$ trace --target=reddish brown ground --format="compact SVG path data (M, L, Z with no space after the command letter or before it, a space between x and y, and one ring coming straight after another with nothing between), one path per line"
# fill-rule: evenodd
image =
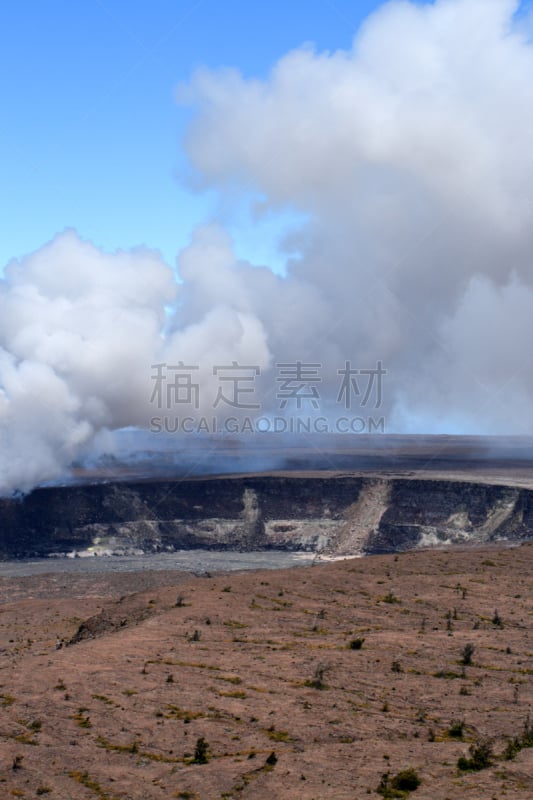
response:
M476 773L459 773L455 762L478 736L489 736L498 757L508 737L521 734L533 697L531 545L514 549L424 552L346 561L292 570L191 578L164 572L81 578L66 575L0 580L0 797L76 799L105 798L144 800L150 798L352 800L374 796L382 774L414 766L423 782L411 796L420 800L533 798L533 749L522 749L513 761L496 758L492 767ZM90 626L96 637L56 650L56 640L71 638L83 620L104 611ZM208 741L209 763L190 763L199 737ZM472 663L461 676L460 654L468 641L476 645ZM452 721L465 720L463 741L449 735ZM320 664L325 668L323 689L308 685ZM360 651L347 646L355 637L365 637ZM264 762L273 750L278 761L271 767ZM492 623L496 608L504 627Z

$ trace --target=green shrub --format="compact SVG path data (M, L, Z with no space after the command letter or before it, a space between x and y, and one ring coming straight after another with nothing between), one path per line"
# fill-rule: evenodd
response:
M471 643L467 643L464 647L461 653L461 663L465 666L471 665L473 655L475 650L475 646Z
M503 628L503 621L499 614L497 610L495 610L494 613L492 620L492 624L497 627L502 628Z
M380 783L376 789L377 793L382 795L385 800L392 800L395 798L405 798L407 794L415 790L420 786L421 780L418 774L414 768L411 767L401 771L391 778L390 773L385 773L382 777Z
M464 720L453 720L448 731L448 735L453 738L462 738L464 733L465 724Z
M414 768L409 768L400 772L392 779L391 784L394 789L401 791L414 791L421 785L421 780Z
M400 600L395 596L393 591L391 589L383 599L384 602L391 604L399 604Z
M198 764L204 764L208 763L208 745L204 737L198 738L196 743L195 748L193 759L193 763Z

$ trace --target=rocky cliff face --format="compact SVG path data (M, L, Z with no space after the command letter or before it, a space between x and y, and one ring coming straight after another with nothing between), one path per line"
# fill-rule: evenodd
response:
M100 554L152 552L194 548L246 550L275 548L344 554L393 552L424 546L503 540L521 540L533 537L533 491L513 487L454 481L373 478L356 476L263 475L259 476L113 483L37 489L21 500L0 499L0 558L15 558L67 554Z

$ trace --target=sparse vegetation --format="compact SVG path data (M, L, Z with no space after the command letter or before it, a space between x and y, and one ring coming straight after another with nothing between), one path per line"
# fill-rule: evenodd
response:
M84 728L92 728L92 723L88 714L86 715L87 709L83 708L80 708L77 714L73 715L73 719L75 720L79 727Z
M139 752L139 745L137 740L125 745L112 743L102 736L98 736L96 740L97 746L110 751L125 753L130 753L134 754ZM150 757L149 753L143 753L143 757Z
M201 718L207 715L203 712L196 712L191 710L183 709L175 705L169 704L167 707L167 714L160 713L167 718L181 720L186 723L190 723L191 720Z
M249 627L248 625L236 620L229 620L222 623L229 628L234 629L243 629ZM206 623L207 625L207 620Z
M288 732L284 731L278 731L273 726L266 731L267 736L273 741L281 742L285 742L290 740L290 736Z
M522 749L533 747L533 726L531 723L529 714L528 714L525 721L523 730L521 734L508 740L504 752L503 756L505 760L513 760Z
M15 698L12 696L8 694L0 694L0 707L5 708L6 708L10 706L15 702Z
M242 683L242 679L238 676L229 675L229 676L224 675L222 676L217 676L219 680L221 680L235 685L239 685Z
M81 785L93 792L101 800L114 800L111 795L107 794L96 780L91 777L87 771L70 770L68 776L77 781Z
M112 706L116 704L110 699L107 696L99 694L94 694L93 693L92 698L100 701L107 705L108 705Z
M481 794L529 800L527 764L533 752L533 731L526 714L530 699L530 562L533 544L501 553L517 571L503 573L499 565L482 580L479 550L464 558L450 548L446 570L441 553L407 553L385 578L393 556L323 565L291 573L290 589L282 589L278 571L269 586L259 586L258 575L232 575L232 596L221 597L226 576L205 582L180 577L176 588L142 577L120 604L90 593L72 603L73 608L130 621L117 634L113 631L87 645L54 653L57 636L70 634L60 602L38 604L42 614L32 622L29 601L1 615L0 626L5 646L0 715L7 746L0 797L20 789L25 798L67 796L114 800L132 793L131 776L134 772L140 796L207 797L213 786L216 797L237 798L260 795L272 769L279 770L286 796L377 798L458 797ZM418 790L397 776L409 766L423 782ZM179 589L186 595L188 608L173 608ZM21 768L10 769L14 753L26 754ZM355 752L365 769L345 768ZM457 580L469 586L468 599L462 602ZM478 736L490 735L489 752L479 747ZM382 601L390 586L400 605ZM139 607L144 617L131 623L130 609ZM60 741L68 762L58 757L54 743ZM145 608L150 597L156 598L156 615ZM202 633L200 642L188 644L196 628ZM125 575L119 582L121 593L130 589ZM35 640L31 654L26 649L27 635ZM66 776L69 769L81 771L75 779ZM481 624L477 634L471 631L475 619ZM253 595L260 607L248 609ZM495 614L505 622L500 632Z

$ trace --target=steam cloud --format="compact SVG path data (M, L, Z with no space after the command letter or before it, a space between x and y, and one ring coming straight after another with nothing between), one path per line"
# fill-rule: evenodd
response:
M288 262L286 276L236 259L229 235L216 224L200 227L178 259L179 283L157 253L142 249L108 255L68 230L30 256L8 264L0 288L0 491L26 490L38 482L58 477L78 455L102 445L106 432L129 426L147 427L150 417L151 363L203 364L201 381L213 388L212 365L235 362L260 366L265 384L264 404L275 406L265 387L277 361L312 361L329 365L332 377L348 358L357 367L370 368L380 359L388 371L383 409L389 431L533 434L533 377L530 344L533 339L533 199L532 102L533 52L526 21L516 21L517 3L512 0L438 0L431 6L392 1L368 18L349 52L318 53L306 46L281 58L266 81L244 79L236 70L198 71L178 95L197 110L185 144L199 184L262 193L258 214L293 207L305 213L310 221L291 233L286 245L300 254Z

